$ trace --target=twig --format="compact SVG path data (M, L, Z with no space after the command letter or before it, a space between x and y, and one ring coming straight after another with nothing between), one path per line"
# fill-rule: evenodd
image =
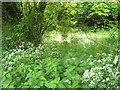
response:
M90 40L96 43L105 47L107 47L114 50L118 51L119 49L118 48L114 48L103 44L98 42L97 41L92 39L88 37L86 33L85 32L86 37Z

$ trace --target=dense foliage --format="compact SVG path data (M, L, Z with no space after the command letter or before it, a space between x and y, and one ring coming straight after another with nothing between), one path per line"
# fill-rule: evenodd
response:
M3 51L2 56L2 88L119 88L120 84L119 81L120 73L118 69L119 64L118 59L119 58L118 51L118 36L119 26L118 28L119 22L119 2L78 2L74 3L68 2L9 2L5 2L2 4L3 22L3 36L2 38L3 42L2 47Z
M93 57L93 55L88 56L87 52L86 51L80 52L81 47L75 48L76 45L67 45L68 49L67 47L64 51L65 46L57 47L55 43L53 44L48 44L50 45L45 44L36 48L32 48L32 47L26 50L22 49L24 47L22 46L18 49L13 49L8 52L9 51L4 52L4 58L2 59L3 67L4 67L3 72L3 87L11 88L15 87L22 88L49 88L99 88L117 88L118 86L118 77L119 73L117 69L118 60L118 56L117 55L102 53L96 53Z
M74 27L76 27L82 29L83 31L87 31L88 29L83 28L86 27L93 27L93 28L96 33L96 28L99 27L101 28L105 27L106 30L113 27L117 25L118 21L117 18L119 17L118 15L119 9L118 7L119 3L115 2L81 2L77 3L63 2L41 2L37 3L29 2L25 2L17 3L14 2L10 3L3 3L3 24L9 24L9 23L16 24L11 28L9 28L9 31L15 33L11 36L15 39L17 37L18 37L15 41L14 39L15 46L19 42L27 40L27 41L32 42L35 46L39 45L42 41L42 37L45 32L56 30L61 32L63 37L66 37L66 33L76 31L71 29ZM8 33L5 26L3 25L3 32ZM9 35L7 35L4 39L10 39ZM6 41L8 42L8 40L3 40ZM8 45L7 49L9 47ZM13 13L14 10L14 15Z

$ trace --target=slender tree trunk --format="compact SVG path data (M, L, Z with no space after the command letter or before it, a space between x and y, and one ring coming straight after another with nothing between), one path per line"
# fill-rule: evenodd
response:
M38 7L36 11L39 12L40 12L37 18L36 22L38 27L37 28L37 32L38 34L37 35L35 44L37 45L41 43L43 34L44 34L45 29L43 28L45 27L44 20L44 13L46 6L46 2L40 2L38 5Z

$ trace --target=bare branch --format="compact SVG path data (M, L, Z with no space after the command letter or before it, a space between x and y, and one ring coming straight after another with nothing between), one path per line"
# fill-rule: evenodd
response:
M88 37L86 33L85 33L87 38L92 41L98 44L111 49L118 51L119 49L118 48L114 48L103 44L98 42L97 41L92 39Z

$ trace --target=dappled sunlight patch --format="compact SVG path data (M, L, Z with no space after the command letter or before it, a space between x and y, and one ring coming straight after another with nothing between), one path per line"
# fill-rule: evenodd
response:
M89 44L94 43L92 41L86 38L82 41L86 44Z
M55 41L61 42L62 40L62 35L58 34L55 38Z
M66 33L65 37L64 37L61 35L63 34L57 31L53 31L51 32L46 34L45 37L47 38L43 38L43 41L46 43L52 42L63 43L65 42L69 44L80 44L81 47L81 44L83 48L92 48L91 50L94 48L98 49L97 48L100 50L100 48L102 48L100 45L89 39L88 39L89 38L94 39L92 40L96 40L96 42L102 43L104 44L112 47L113 44L114 46L118 44L114 44L118 42L116 41L117 39L114 40L110 37L111 35L112 34L108 31L99 31L95 33L89 32L88 34L88 32L85 34L85 32L79 31L81 32L76 32L72 33L70 32ZM112 43L110 43L111 39L112 39ZM87 35L86 37L86 34L87 34ZM87 37L88 36L88 38L87 38Z

